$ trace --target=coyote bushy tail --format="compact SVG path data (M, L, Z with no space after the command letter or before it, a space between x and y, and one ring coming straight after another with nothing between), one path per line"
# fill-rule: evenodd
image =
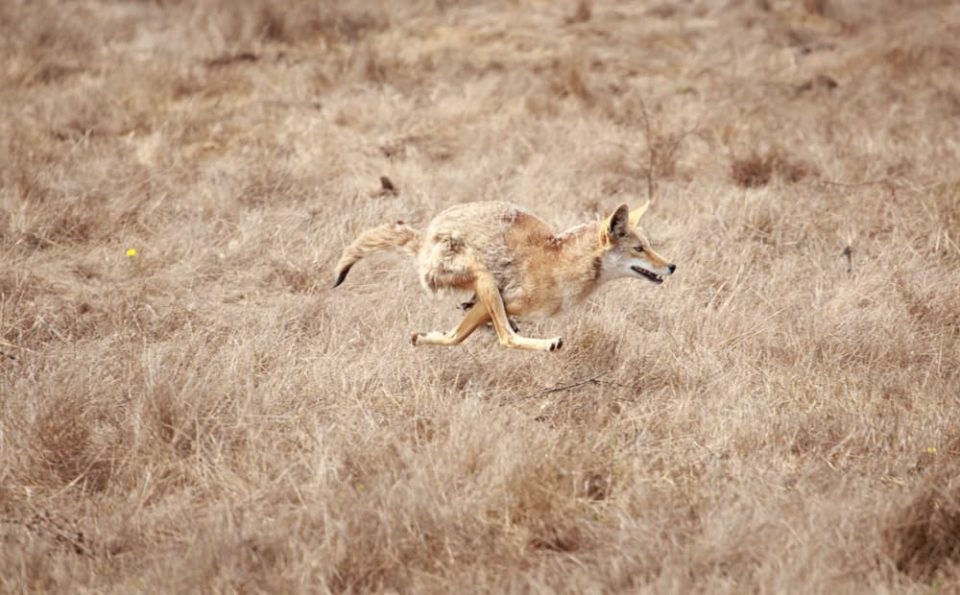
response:
M421 236L418 231L406 225L401 220L394 224L384 224L368 230L362 233L348 246L344 250L336 266L337 274L334 287L338 286L344 281L352 266L361 259L376 252L393 249L402 249L415 256L421 245Z

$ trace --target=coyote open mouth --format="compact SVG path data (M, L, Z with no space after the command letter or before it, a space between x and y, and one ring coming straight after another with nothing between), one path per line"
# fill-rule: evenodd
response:
M664 280L662 276L651 272L638 266L633 266L630 268L634 271L650 280L652 282L658 284L662 283Z

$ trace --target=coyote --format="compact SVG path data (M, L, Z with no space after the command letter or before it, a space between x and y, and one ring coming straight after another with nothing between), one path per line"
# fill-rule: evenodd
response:
M421 283L428 291L459 290L473 292L473 299L463 304L466 314L460 323L449 332L413 333L412 345L458 345L483 323L491 322L502 346L539 351L553 351L562 347L562 338L538 339L520 336L510 317L540 317L553 316L572 304L582 301L603 282L622 277L644 278L656 284L663 283L663 277L674 273L676 267L654 251L636 225L649 205L649 201L632 213L624 203L605 220L580 225L556 235L547 224L523 208L505 202L476 202L457 205L444 210L431 221L423 235L401 222L382 225L364 232L345 249L336 266L335 288L343 283L352 266L363 257L382 250L403 249L417 258Z

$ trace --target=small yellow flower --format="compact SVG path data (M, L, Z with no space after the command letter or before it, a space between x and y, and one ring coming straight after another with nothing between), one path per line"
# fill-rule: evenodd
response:
M926 449L929 454L933 455L937 454L937 448L933 447L929 447Z
M134 248L129 248L126 252L127 256L132 258L137 256L137 250Z

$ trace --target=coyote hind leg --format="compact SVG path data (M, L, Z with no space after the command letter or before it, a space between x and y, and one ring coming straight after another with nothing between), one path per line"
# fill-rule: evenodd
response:
M458 306L459 309L465 312L469 311L474 308L479 300L475 293L468 301L461 302ZM507 317L509 324L514 333L520 333L520 328L515 319Z
M538 351L553 351L562 348L562 340L559 336L551 339L536 339L521 336L514 331L507 316L503 301L493 276L488 273L478 273L476 279L475 286L477 297L486 310L490 317L498 336L500 343L506 347ZM475 311L480 308L475 308L470 311Z
M466 312L472 309L476 305L478 300L475 293L469 300L462 302L458 304L458 308L463 311Z
M414 333L411 339L413 346L426 345L450 346L459 344L489 319L489 315L484 307L470 309L458 325L452 330L446 333L437 332L419 333Z

